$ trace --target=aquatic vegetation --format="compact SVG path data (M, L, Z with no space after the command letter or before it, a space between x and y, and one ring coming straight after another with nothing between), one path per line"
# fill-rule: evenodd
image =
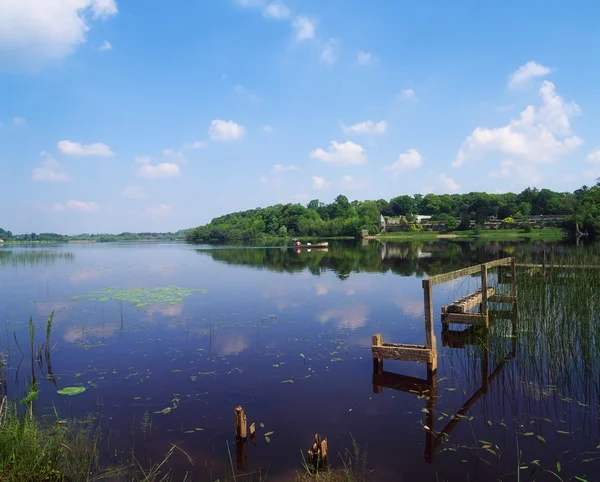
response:
M72 387L66 387L62 389L57 390L57 394L68 396L72 396L80 394L86 391L86 387L80 386L74 386Z
M137 307L143 307L155 303L163 303L169 305L174 305L180 303L187 297L197 292L204 294L209 292L204 289L185 288L173 286L165 286L167 287L147 288L127 288L123 289L117 288L108 288L91 291L84 295L73 297L73 299L88 299L94 301L105 302L111 300L115 300L132 303Z
M24 267L48 265L60 262L71 262L76 258L72 252L47 250L19 249L21 250L0 250L0 268L15 267Z

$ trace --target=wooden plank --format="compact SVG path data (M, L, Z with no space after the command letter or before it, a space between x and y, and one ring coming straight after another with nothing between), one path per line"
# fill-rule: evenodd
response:
M396 360L425 362L430 363L432 360L432 351L424 346L413 345L385 344L382 346L372 346L372 355L376 358L383 358Z
M374 386L379 386L391 389L412 393L420 393L429 392L431 386L428 381L414 377L387 372L385 372L378 374L374 373L372 382Z
M479 325L472 325L465 329L461 330L454 330L444 329L442 332L442 338L443 346L458 349L462 349L469 345L480 344L482 339L485 337L485 326Z
M486 320L486 316L481 313L444 313L441 315L442 323L474 324L481 324L485 325Z
M495 294L490 297L490 301L492 302L503 303L512 303L516 301L516 297L514 295L510 294Z
M474 292L460 298L449 305L442 307L442 313L466 313L483 302L483 289L479 289ZM487 288L486 293L488 298L492 297L495 293L495 288Z
M431 277L429 280L432 286L443 283L462 277L481 272L481 265L476 265L447 273ZM485 263L484 264L488 269L493 268L499 266L509 266L512 258L503 258Z

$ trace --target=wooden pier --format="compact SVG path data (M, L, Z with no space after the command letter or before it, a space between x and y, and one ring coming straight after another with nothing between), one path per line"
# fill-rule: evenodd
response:
M425 345L418 345L384 342L383 337L380 333L373 335L372 346L372 355L376 366L382 366L384 359L423 362L428 364L427 368L433 372L437 371L437 343L434 330L433 295L433 287L465 276L479 274L481 278L481 287L474 292L457 300L449 305L442 307L442 323L444 328L451 324L465 324L473 326L480 325L489 328L489 304L493 302L514 304L516 300L516 266L514 258L504 258L439 275L423 280ZM503 269L510 268L511 294L496 293L495 287L488 287L488 278L489 270L494 268ZM478 312L472 312L476 307L480 307Z
M381 333L373 335L372 343L373 373L372 383L374 393L380 393L386 388L422 395L426 397L426 414L425 427L426 433L425 456L427 461L432 462L435 450L460 421L462 417L481 396L488 392L489 384L516 353L517 287L517 266L514 258L504 258L432 277L423 280L425 345L416 345L385 342ZM434 432L435 406L438 397L437 364L437 343L434 330L434 318L433 287L462 277L478 274L481 278L481 287L468 295L462 297L450 304L442 307L441 319L442 323L442 341L444 346L461 349L474 344L482 344L481 359L481 386L460 408L441 432ZM489 375L489 324L507 318L512 321L511 337L512 341L511 353L503 359ZM384 371L383 366L384 359L398 360L427 363L427 378L423 379ZM488 286L488 276L491 269L498 269L498 281L504 284L510 280L510 293L498 293L496 289ZM450 330L450 324L468 324L468 328L464 330ZM495 305L510 305L508 309Z

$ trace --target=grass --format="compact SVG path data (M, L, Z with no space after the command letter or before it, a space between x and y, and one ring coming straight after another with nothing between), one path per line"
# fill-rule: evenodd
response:
M16 407L9 407L4 397L4 416L0 418L0 480L11 482L44 481L76 481L93 480L98 471L98 455L96 449L97 434L92 428L91 421L74 423L65 425L40 423L35 417L19 416Z
M509 229L487 230L474 231L476 230L444 232L436 231L415 231L383 233L375 236L374 239L391 240L428 240L449 238L457 240L479 238L489 240L511 238L531 238L552 240L556 240L564 238L564 231L560 228L545 228L541 229L534 229L528 232L522 229Z

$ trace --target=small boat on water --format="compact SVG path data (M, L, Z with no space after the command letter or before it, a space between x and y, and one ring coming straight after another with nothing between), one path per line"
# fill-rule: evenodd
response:
M309 243L303 244L298 244L290 246L289 247L293 249L320 249L327 248L328 246L328 242L320 242L322 243L317 243L313 244Z

